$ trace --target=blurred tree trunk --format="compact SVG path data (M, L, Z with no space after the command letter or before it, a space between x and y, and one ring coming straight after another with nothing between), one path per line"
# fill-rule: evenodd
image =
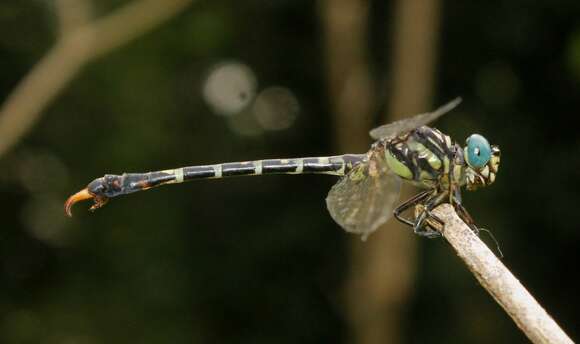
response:
M346 287L347 302L353 342L365 344L402 342L402 315L409 296L414 278L417 238L409 234L409 230L391 220L365 243L353 238L351 272ZM329 96L334 116L334 129L338 147L343 152L363 152L369 149L368 131L371 126L374 100L373 87L367 62L368 26L368 0L323 0L321 4L321 14L324 22ZM391 75L388 116L384 117L384 122L395 120L397 116L410 115L430 110L438 28L439 0L398 0L394 16ZM402 199L409 196L409 192L403 192Z
M367 46L368 40L367 30L369 4L367 0L321 0L321 13L325 35L326 70L328 92L334 120L333 125L336 144L341 152L363 152L369 149L368 131L372 122L372 109L374 102L373 87L368 68Z

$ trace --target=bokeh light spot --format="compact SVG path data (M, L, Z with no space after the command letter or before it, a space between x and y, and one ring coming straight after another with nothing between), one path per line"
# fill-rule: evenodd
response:
M227 116L237 114L247 107L252 101L256 92L257 84L256 78L252 70L246 65L237 62L221 63L212 68L208 74L203 86L203 98L216 114Z
M264 132L263 128L260 125L251 111L243 111L237 115L230 117L228 123L230 130L240 136L251 137L261 136Z
M57 156L49 152L27 152L18 158L16 165L17 175L24 187L32 193L58 191L62 190L68 182L68 172L66 167Z
M252 110L260 126L266 130L282 130L291 127L297 118L300 108L298 100L289 89L282 87L270 87L259 93L253 105Z
M29 233L36 238L50 245L58 247L66 245L68 237L65 228L67 218L62 215L62 200L58 198L48 196L34 197L27 203L23 209L21 216L22 222Z

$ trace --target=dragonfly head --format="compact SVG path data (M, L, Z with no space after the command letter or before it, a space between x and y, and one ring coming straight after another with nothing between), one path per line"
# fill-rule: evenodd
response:
M474 134L467 138L464 150L464 157L467 164L466 175L466 186L468 190L473 190L490 185L495 181L495 178L499 168L500 160L500 150L498 146L490 145L484 137L478 134Z
M114 175L105 175L104 177L98 178L89 183L86 188L69 197L65 203L65 213L70 217L72 217L72 206L76 203L85 200L92 199L94 203L89 210L93 211L103 206L107 203L109 198L114 197L122 193L121 190L122 176Z

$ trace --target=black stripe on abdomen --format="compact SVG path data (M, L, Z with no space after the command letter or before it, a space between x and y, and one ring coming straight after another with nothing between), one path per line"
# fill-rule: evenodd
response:
M253 162L246 162L244 163L225 163L221 165L222 171L222 177L234 176L251 175L256 174L256 167Z
M183 172L184 180L196 179L201 178L211 178L216 176L216 173L214 167L210 165L203 166L192 166L183 168Z
M298 166L297 159L273 159L269 160L262 160L262 173L264 174L289 173L293 173L297 172Z
M332 164L328 158L303 158L303 173L310 173L323 172L334 171L335 166Z
M151 172L144 175L147 177L148 183L148 187L152 187L171 182L175 180L175 175L166 173L166 172L159 171L157 172Z

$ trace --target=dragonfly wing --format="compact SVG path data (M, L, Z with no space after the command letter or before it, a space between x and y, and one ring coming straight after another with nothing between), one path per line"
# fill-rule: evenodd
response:
M399 199L401 179L389 170L385 162L371 159L369 161L358 165L332 187L326 199L328 209L333 219L348 232L359 234L363 235L363 240L391 217L395 202Z
M408 131L429 123L433 121L455 108L462 100L459 97L442 106L434 111L417 115L416 116L404 119L380 126L371 130L370 135L373 139L377 140L385 138L391 138L396 136L400 133Z

